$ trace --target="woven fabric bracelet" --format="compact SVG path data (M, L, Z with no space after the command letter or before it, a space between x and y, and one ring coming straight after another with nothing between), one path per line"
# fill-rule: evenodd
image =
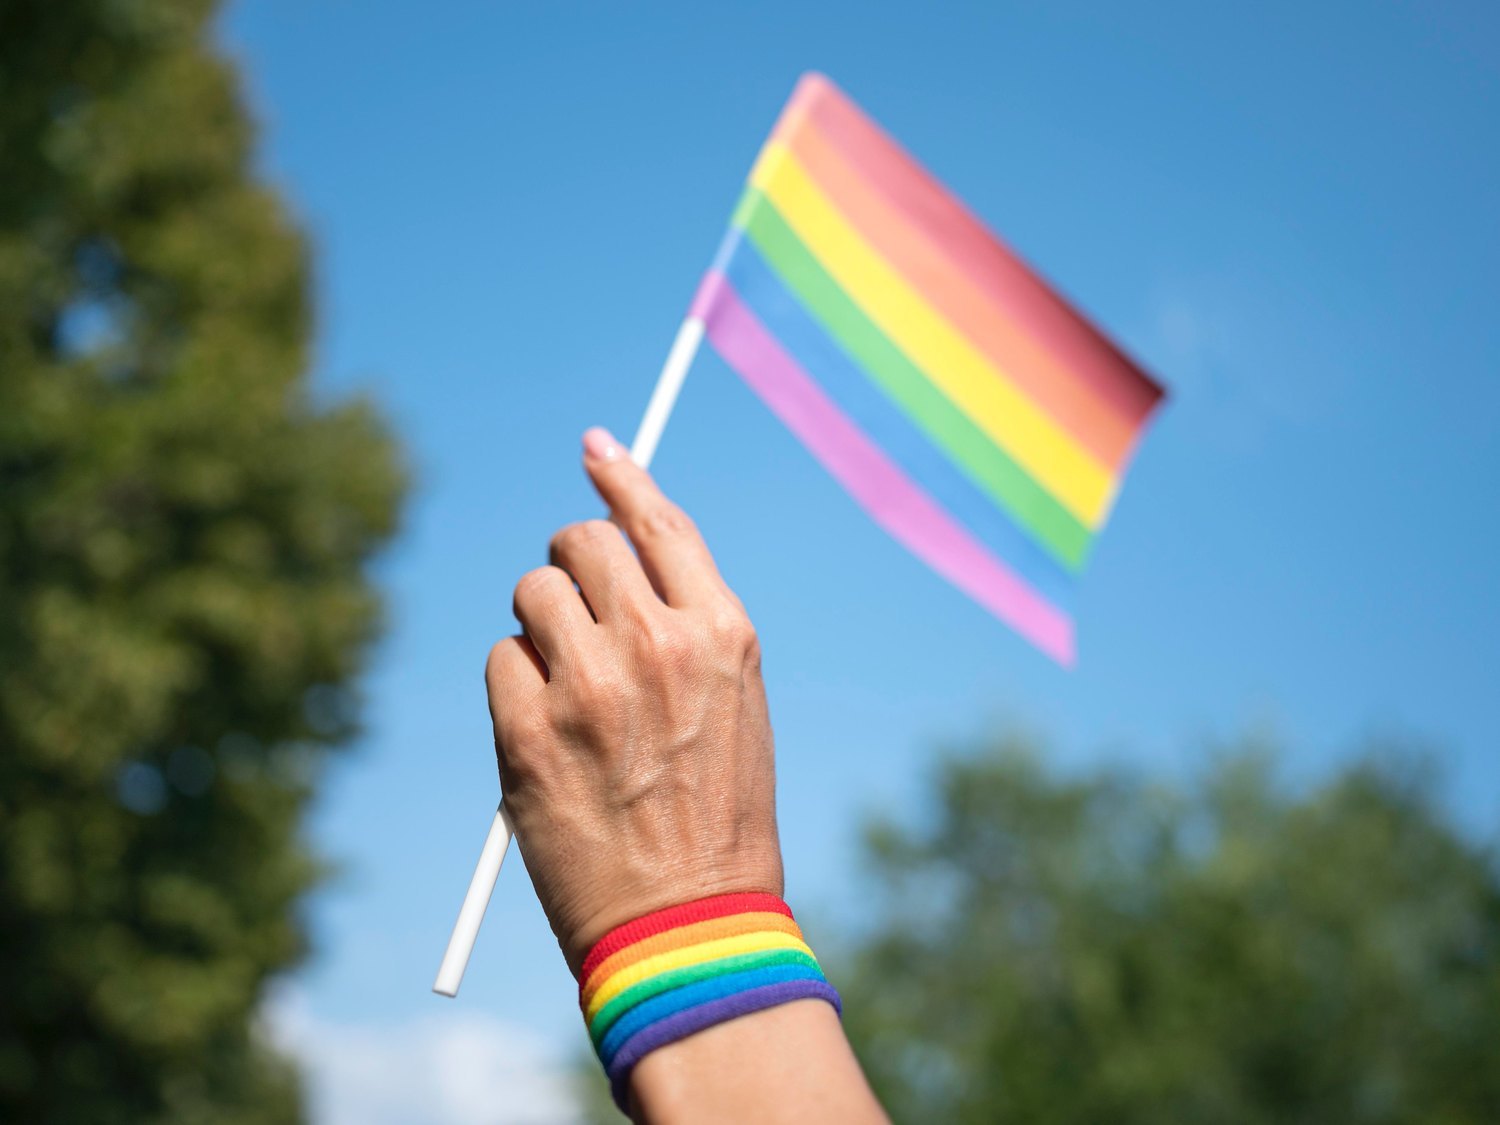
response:
M712 897L649 914L613 930L593 946L580 971L580 1003L593 1044L609 1078L615 1101L625 1110L629 1071L649 1052L719 1023L797 999L823 999L841 1011L838 994L828 983L787 906L780 898L766 894L732 894Z

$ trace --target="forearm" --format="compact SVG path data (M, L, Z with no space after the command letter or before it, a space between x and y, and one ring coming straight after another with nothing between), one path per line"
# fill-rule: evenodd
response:
M635 1120L660 1125L709 1121L772 1123L811 1122L884 1122L886 1118L863 1077L832 1006L817 1000L799 1000L714 1026L648 1054L631 1074L631 1109Z

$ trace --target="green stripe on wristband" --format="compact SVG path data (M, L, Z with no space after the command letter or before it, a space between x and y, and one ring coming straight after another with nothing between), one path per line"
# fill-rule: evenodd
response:
M602 1007L588 1028L595 1048L618 1018L636 1005L660 993L731 973L784 964L802 964L814 969L821 969L817 961L800 950L784 949L740 954L668 971L647 979L625 990Z

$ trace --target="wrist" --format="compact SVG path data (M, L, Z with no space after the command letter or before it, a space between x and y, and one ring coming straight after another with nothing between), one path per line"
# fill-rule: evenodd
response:
M608 935L634 921L679 905L739 893L757 893L780 897L784 886L779 848L774 841L766 848L742 847L732 863L708 863L699 855L690 862L675 863L658 855L647 862L616 864L609 877L609 893L592 895L588 912L568 911L554 925L568 968L581 980L585 958Z
M587 953L580 970L580 1003L595 1049L609 1077L616 1102L626 1109L629 1078L634 1066L651 1053L694 1034L738 1018L798 1000L823 1000L838 1010L839 1001L785 903L777 896L755 892L714 896L657 911L611 930Z

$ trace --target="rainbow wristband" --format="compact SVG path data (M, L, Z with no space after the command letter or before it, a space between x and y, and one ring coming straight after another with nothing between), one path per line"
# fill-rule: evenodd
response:
M610 1080L613 1097L625 1110L629 1071L649 1052L719 1023L794 1000L824 999L841 1012L839 994L829 985L785 902L769 894L731 894L712 897L652 913L610 931L591 949L580 971L580 1003L593 1044Z

